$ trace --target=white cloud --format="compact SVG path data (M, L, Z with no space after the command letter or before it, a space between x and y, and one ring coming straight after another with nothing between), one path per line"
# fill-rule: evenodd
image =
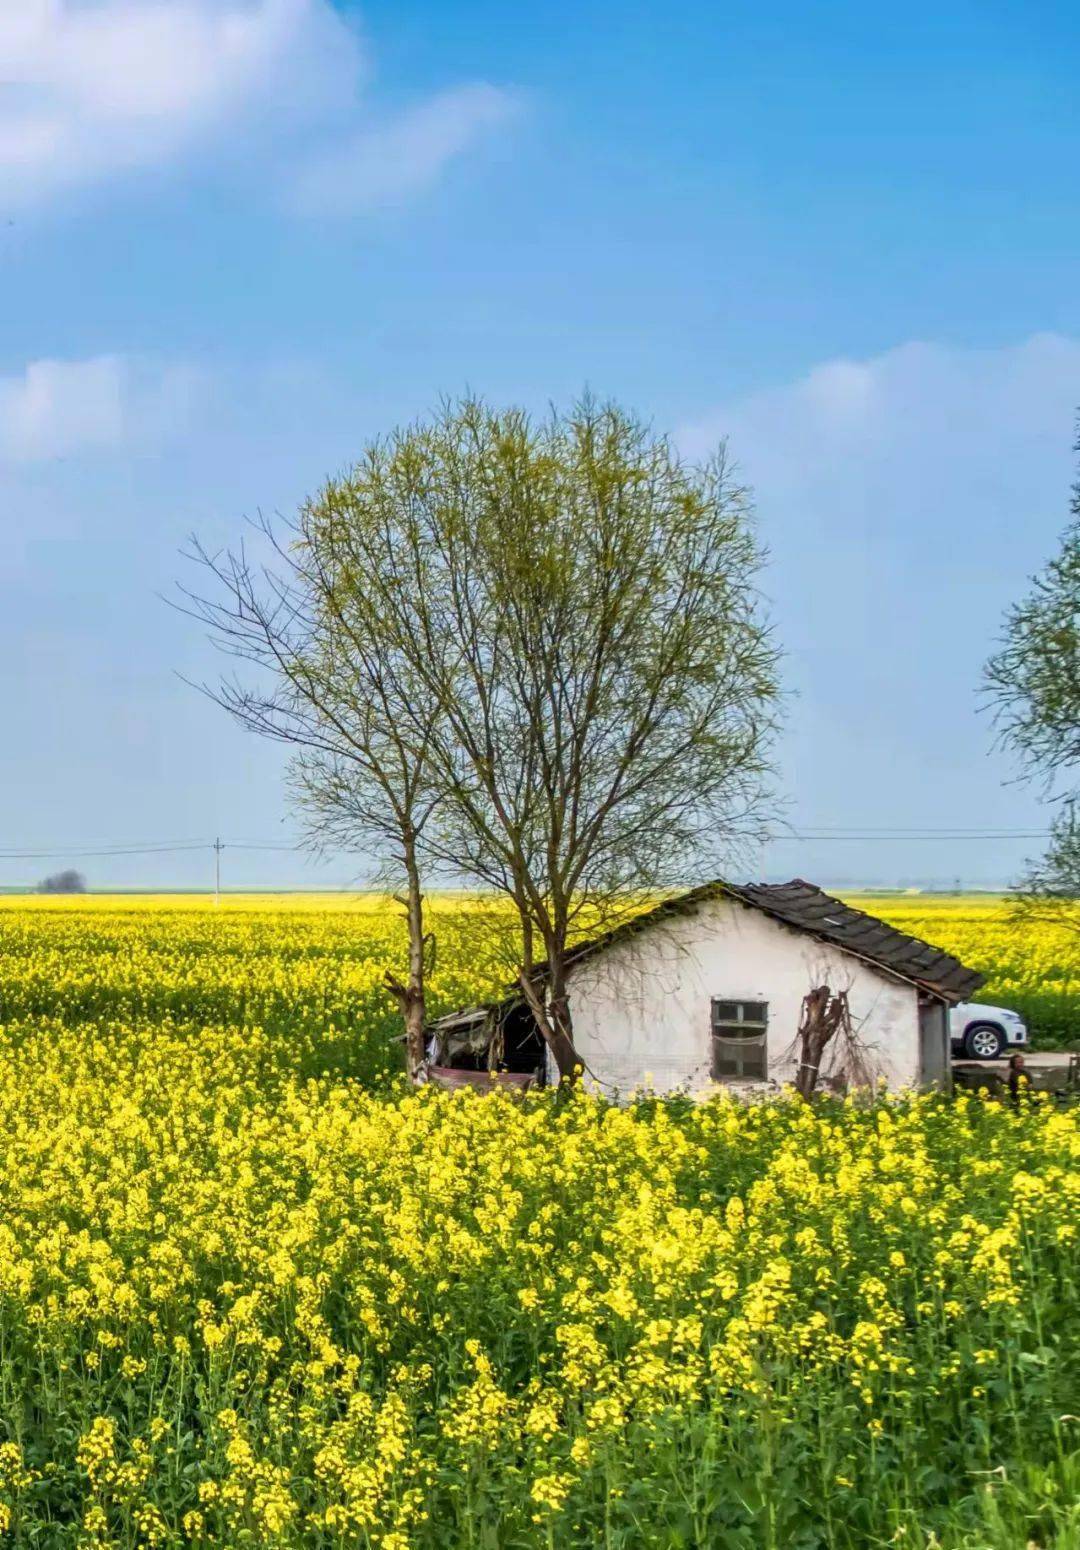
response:
M770 559L764 582L786 655L786 682L796 690L783 751L787 782L801 818L837 824L963 823L963 816L1003 826L1016 822L1017 805L1029 820L1031 801L1000 785L1016 770L993 749L993 726L978 710L981 673L1007 609L1054 550L1069 512L1074 414L1080 403L1080 339L1045 333L1001 348L975 349L912 342L864 360L826 360L796 380L745 396L684 426L675 439L689 456L705 456L725 435L740 474L752 485ZM937 875L957 863L897 849L872 864ZM972 854L964 863L984 878L1019 861Z
M60 0L20 0L0 14L0 78L6 83L0 110L0 188L7 200L39 201L68 187L167 159L249 103L295 41L311 9L306 0L263 0L255 5L204 0L104 0L86 5Z
M828 547L848 569L861 554L869 565L891 562L932 582L953 568L970 578L993 552L986 540L996 541L998 558L1032 569L1043 553L1023 541L1033 522L1052 535L1063 523L1073 416L1080 403L1080 339L1041 333L1015 345L979 350L913 341L866 360L838 359L821 363L795 382L756 392L685 425L675 439L689 456L704 455L726 436L741 474L754 487L766 531L780 532L787 554L809 543ZM853 607L872 606L873 588L858 587Z
M517 111L518 101L509 93L485 83L473 83L446 90L390 122L365 129L313 156L298 172L289 202L302 213L338 215L396 204L428 188L448 164L474 145L485 132L507 121Z
M183 365L154 365L113 354L80 360L41 359L28 364L20 374L0 377L0 461L15 464L43 462L87 452L106 452L137 446L175 432L186 423L198 374Z
M170 162L194 152L224 160L247 157L264 168L302 166L297 203L326 207L321 192L333 188L332 208L364 208L396 193L421 190L487 126L505 117L509 97L485 83L450 88L397 119L380 123L360 102L369 71L359 35L328 0L0 0L0 199L8 208L53 202L66 190Z
M1040 333L1017 345L993 349L965 349L913 341L866 360L835 359L819 364L795 382L757 392L687 423L678 434L679 445L692 457L708 452L724 435L730 435L734 453L752 474L754 464L771 479L836 477L838 458L852 455L869 477L876 477L908 458L971 473L973 461L995 471L1019 442L1060 438L1072 404L1080 403L1080 340Z

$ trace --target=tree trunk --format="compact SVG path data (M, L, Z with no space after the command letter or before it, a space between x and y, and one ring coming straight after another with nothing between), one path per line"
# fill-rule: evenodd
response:
M528 932L523 932L523 962L519 974L519 982L540 1031L554 1059L561 1081L575 1082L583 1069L583 1063L574 1046L572 1016L566 987L562 945L547 939L546 993L537 985L533 970L531 947L532 930L530 921Z
M804 998L797 1038L799 1061L795 1083L796 1089L804 1099L809 1099L817 1087L822 1059L826 1048L848 1017L846 992L833 993L827 983L811 989Z
M404 859L407 887L404 901L408 933L408 974L404 985L387 971L386 983L398 1002L404 1025L407 1069L410 1079L415 1083L423 1082L426 1071L426 1048L425 1033L426 1011L424 975L425 943L423 920L423 898L414 837L410 834L404 838Z
M550 1020L552 1025L551 1048L562 1080L576 1081L583 1070L583 1064L573 1043L573 1025L569 999L564 988L561 994L549 995Z

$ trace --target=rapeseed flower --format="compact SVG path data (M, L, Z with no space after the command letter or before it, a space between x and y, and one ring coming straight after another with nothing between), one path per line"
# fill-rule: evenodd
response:
M89 1544L123 1547L235 1544L433 1550L448 1543L566 1544L680 1542L764 1542L769 1478L780 1479L801 1520L781 1533L844 1550L891 1539L916 1492L928 1529L953 1507L951 1482L1008 1460L1010 1469L1057 1458L1076 1387L1079 1112L1038 1103L1022 1116L981 1099L928 1097L746 1107L725 1098L612 1108L596 1098L415 1093L393 1084L379 982L401 927L378 911L266 907L212 911L158 904L0 908L5 1026L0 1031L0 1141L6 1194L0 1230L0 1529L16 1543L45 1543L59 1521ZM460 908L440 915L439 995L451 1004L487 992L496 973ZM843 1522L829 1516L831 1491L843 1492Z

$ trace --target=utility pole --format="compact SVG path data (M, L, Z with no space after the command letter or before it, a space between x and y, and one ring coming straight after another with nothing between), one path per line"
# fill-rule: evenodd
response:
M215 907L220 907L220 887L221 853L225 847L218 836L212 847L215 853L215 884L214 901Z

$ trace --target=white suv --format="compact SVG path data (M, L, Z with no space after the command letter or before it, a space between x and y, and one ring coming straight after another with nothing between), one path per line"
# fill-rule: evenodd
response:
M976 1003L960 1003L950 1010L950 1027L953 1056L961 1055L969 1059L984 1060L998 1059L1007 1049L1026 1047L1028 1040L1028 1030L1019 1014L1012 1010Z

